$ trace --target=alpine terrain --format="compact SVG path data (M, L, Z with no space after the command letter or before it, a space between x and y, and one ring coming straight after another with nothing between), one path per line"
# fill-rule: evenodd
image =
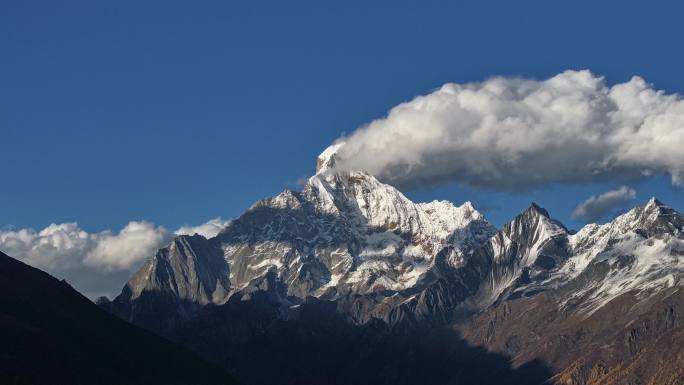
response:
M200 235L179 236L149 259L112 302L102 299L99 304L123 319L177 341L236 374L246 384L543 384L684 384L684 235L684 217L655 198L605 224L590 224L576 232L570 231L536 203L498 230L468 201L459 206L445 201L413 203L398 190L361 171L336 171L336 144L319 155L316 172L299 191L288 191L258 202L209 240Z

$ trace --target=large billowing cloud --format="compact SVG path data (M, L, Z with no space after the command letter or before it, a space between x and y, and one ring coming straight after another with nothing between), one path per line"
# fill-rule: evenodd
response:
M597 196L593 196L580 203L574 210L571 215L573 219L588 222L596 221L604 217L615 210L624 206L636 198L636 191L629 187L623 186L617 189L608 191Z
M604 79L586 71L566 71L544 81L497 77L479 83L447 84L432 93L395 106L385 118L376 120L337 141L345 143L337 150L335 166L338 170L364 170L391 184L408 187L451 181L501 190L529 189L551 183L573 183L610 178L627 178L658 173L668 174L674 184L684 185L684 102L680 96L655 90L641 78L633 77L629 82L608 86Z
M0 230L0 249L7 254L28 264L46 271L60 278L64 278L82 292L92 298L99 295L111 295L117 293L131 273L139 268L146 258L151 257L157 249L167 244L174 235L198 233L209 237L214 235L228 222L216 218L198 226L184 226L172 233L164 228L145 221L132 221L118 232L106 231L90 233L84 230L76 223L52 224L37 232L32 229Z

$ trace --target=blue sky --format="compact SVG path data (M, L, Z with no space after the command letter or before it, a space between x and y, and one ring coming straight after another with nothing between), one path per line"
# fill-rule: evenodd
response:
M4 146L0 155L4 182L0 194L0 224L40 229L51 223L78 222L86 231L119 230L132 220L147 220L171 229L217 217L235 217L256 200L295 186L298 179L313 172L316 155L337 138L374 119L383 117L390 108L419 94L428 94L444 83L480 81L498 75L545 79L567 69L587 69L604 76L609 84L624 82L636 74L668 93L684 93L684 53L681 49L683 3L677 2L563 2L471 2L465 5L442 2L270 2L252 1L164 2L22 1L7 0L0 5L0 125ZM623 184L623 180L600 183L550 186L515 193L471 189L452 183L405 192L414 199L472 200L497 226L510 219L535 200L570 227L580 227L569 215L580 201ZM683 193L664 176L627 183L637 191L636 205L655 195L680 210L684 209Z

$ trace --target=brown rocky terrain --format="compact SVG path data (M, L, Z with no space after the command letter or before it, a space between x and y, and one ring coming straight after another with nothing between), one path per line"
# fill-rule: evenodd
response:
M566 385L664 384L684 384L684 289L674 288L642 300L632 293L623 294L592 314L586 314L573 307L558 310L558 297L547 292L530 298L508 300L458 325L454 327L471 343L485 347L490 351L511 356L514 366L537 359L545 363L556 373L552 379L552 383Z

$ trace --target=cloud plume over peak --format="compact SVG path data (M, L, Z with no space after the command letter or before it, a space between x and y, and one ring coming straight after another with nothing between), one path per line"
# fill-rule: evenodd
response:
M586 71L567 71L545 80L496 77L479 83L457 84L450 83L427 95L421 96L392 108L386 117L372 122L338 141L345 144L337 149L335 164L337 170L364 170L391 184L408 187L456 180L467 185L503 190L529 189L551 183L576 183L600 179L639 177L659 173L669 174L674 184L684 185L684 152L680 149L684 140L684 102L679 95L666 93L654 89L640 77L633 77L629 82L608 86L603 78Z
M199 234L207 238L211 238L215 236L231 222L217 217L210 220L200 225L196 226L191 226L187 225L181 227L177 230L175 232L176 235L190 235Z

